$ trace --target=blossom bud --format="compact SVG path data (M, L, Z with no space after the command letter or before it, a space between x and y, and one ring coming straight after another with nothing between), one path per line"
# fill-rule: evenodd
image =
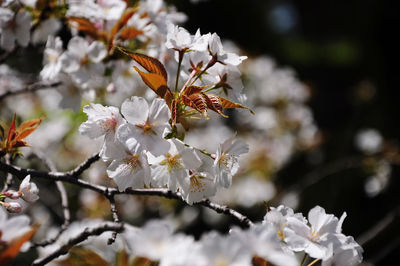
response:
M22 194L18 191L13 190L10 190L3 192L3 196L4 195L9 198L12 199L19 199L19 198L21 195Z
M39 199L38 192L39 194L39 190L34 182L30 182L30 175L27 175L23 181L21 182L20 187L19 189L22 194L22 198L26 201L29 202L33 202Z
M5 202L7 203L3 203L3 205L7 210L8 212L13 213L20 213L21 211L21 205L17 202Z

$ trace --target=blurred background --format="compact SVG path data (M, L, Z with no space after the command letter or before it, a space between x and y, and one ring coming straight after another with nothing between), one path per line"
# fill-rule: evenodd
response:
M345 210L348 215L344 224L344 233L352 235L363 244L365 261L379 265L394 265L400 248L400 203L399 156L398 149L400 133L400 110L398 102L398 62L396 58L398 43L395 38L398 15L393 1L290 1L286 0L264 1L257 0L203 1L183 1L171 1L189 16L184 26L192 32L200 28L202 33L217 32L222 38L234 41L250 58L266 54L274 58L279 66L289 66L297 72L297 77L307 85L311 93L307 103L313 112L315 123L321 132L321 143L312 150L293 156L283 169L276 173L275 182L278 186L278 191L297 190L299 198L297 210L306 214L315 204L338 216ZM381 136L379 153L363 151L357 147L357 140L364 132L365 142L374 145L374 132ZM269 202L273 206L281 202L278 194Z
M230 189L219 191L213 201L227 205L247 215L254 221L261 221L268 208L284 204L307 216L308 211L318 204L339 218L344 211L348 214L343 225L343 233L354 237L364 249L364 265L398 265L396 256L400 251L400 148L400 110L398 102L397 59L398 42L396 38L398 14L394 1L360 0L356 1L222 0L172 0L166 1L188 16L183 26L193 35L199 27L202 33L215 32L223 39L225 50L250 57L241 65L244 92L248 97L247 105L254 109L256 115L238 111L229 112L230 120L214 116L208 121L201 121L194 125L196 129L186 134L185 141L193 146L213 152L219 143L235 132L250 145L250 153L241 159L241 168ZM30 95L21 95L8 99L0 110L0 117L6 122L15 111L22 118L37 118L47 109L47 118L28 142L54 160L59 171L68 171L100 149L101 144L78 135L78 126L88 118L82 111L58 110L50 89ZM190 206L179 201L153 197L129 197L125 195L115 199L123 221L139 226L150 219L159 217L173 221L178 229L198 237L203 233L215 229L225 233L237 222L200 206ZM108 200L96 193L66 184L71 207L72 221L93 218L111 219ZM37 180L41 193L40 202L25 210L35 221L46 222L42 227L46 229L63 224L59 196L53 182ZM41 70L44 44L27 47L5 63L23 73L28 80L36 78ZM98 162L83 177L94 183L115 186L105 173L106 164ZM47 170L38 157L28 153L15 163L25 167ZM0 84L10 84L10 70L0 64ZM65 49L72 33L64 25L58 33ZM103 88L97 103L120 106L107 98L111 94ZM26 254L17 258L15 265L26 265ZM46 232L38 232L37 239L44 239ZM33 259L37 254L31 250L29 256ZM30 64L26 64L26 58L30 58ZM203 136L209 136L206 143Z

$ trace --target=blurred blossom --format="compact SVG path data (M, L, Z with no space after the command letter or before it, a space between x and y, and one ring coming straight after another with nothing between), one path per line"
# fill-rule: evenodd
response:
M267 202L275 196L276 190L274 185L271 181L266 181L256 176L244 176L239 178L235 178L232 185L229 189L221 189L213 199L214 201L225 204L232 204L242 206L248 208L252 207L257 204Z
M366 181L364 187L365 191L369 197L374 197L383 191L387 186L392 172L392 168L390 164L387 160L382 160L378 162L377 169L375 170L375 174L369 177Z
M383 143L383 138L379 131L375 129L363 129L358 132L355 138L355 143L358 149L363 152L369 155L379 152L381 150Z
M292 31L298 26L298 13L294 5L288 1L280 1L280 3L275 6L271 9L267 15L267 20L272 29L277 33L282 34L290 33Z

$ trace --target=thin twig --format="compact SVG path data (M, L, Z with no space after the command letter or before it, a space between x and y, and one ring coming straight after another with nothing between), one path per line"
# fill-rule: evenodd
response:
M77 178L95 162L99 160L100 158L99 154L97 153L95 154L94 154L90 157L84 162L78 166L74 169L68 172L70 176L75 177Z
M0 170L15 175L20 178L22 178L29 174L33 177L37 177L57 181L61 181L77 185L81 187L95 191L102 194L107 197L111 195L123 194L138 195L144 195L161 196L167 198L175 199L183 201L179 193L175 193L165 188L152 189L128 189L124 191L120 191L115 188L111 188L99 185L92 184L86 181L79 179L67 172L51 172L39 171L31 169L26 169L0 162ZM208 200L204 200L196 204L207 207L219 213L225 214L237 219L240 224L245 227L251 226L252 224L249 218L230 208L229 207L212 203Z
M32 265L35 266L39 266L44 265L62 255L67 254L70 249L74 246L86 240L91 236L96 236L100 235L105 232L110 231L118 232L122 232L124 228L124 224L107 223L103 224L93 228L86 228L77 236L73 238L69 239L69 241L50 254L44 258L34 261Z
M52 82L54 83L42 82L41 81L29 85L22 89L14 91L7 91L1 94L0 95L0 101L1 101L7 97L10 96L15 95L32 92L44 89L48 89L56 87L60 85L62 83L60 82Z
M59 231L56 236L52 238L39 243L35 243L34 246L39 246L43 247L48 245L54 243L59 237L68 227L70 223L70 219L71 219L68 201L67 191L66 190L63 183L60 181L56 181L55 183L60 194L61 200L61 204L63 211L64 221ZM35 152L34 150L35 155L42 160L49 169L50 170L57 173L57 169L53 161L40 152L36 150Z

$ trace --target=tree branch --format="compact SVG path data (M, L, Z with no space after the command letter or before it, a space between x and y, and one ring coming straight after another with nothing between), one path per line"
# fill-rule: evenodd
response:
M48 89L56 87L60 85L62 83L60 82L55 82L51 83L43 82L40 81L29 85L22 89L14 91L7 91L1 94L0 95L0 102L4 99L9 96L15 95L32 92L44 89Z
M32 265L35 266L39 266L44 265L62 255L67 254L70 249L74 246L86 240L91 236L96 236L100 235L105 232L110 231L118 232L122 232L124 228L123 224L107 223L103 223L105 224L92 228L86 228L77 236L73 238L69 239L69 241L47 256L41 259L34 261Z
M86 181L76 178L76 175L71 175L71 172L49 172L39 171L31 169L26 169L0 162L0 170L9 173L11 173L22 179L29 174L33 177L37 177L57 181L61 181L77 185L81 187L95 191L102 194L108 198L112 196L120 194L141 195L161 196L167 198L183 201L179 193L175 193L167 189L163 188L139 189L127 189L124 191L120 191L115 188L111 188L99 185L92 184ZM201 205L211 209L219 213L222 213L230 216L234 218L243 226L247 228L252 225L252 223L249 218L234 210L226 206L213 203L206 199L195 204L197 205ZM76 169L79 169L87 163L83 163L72 172L77 173Z

